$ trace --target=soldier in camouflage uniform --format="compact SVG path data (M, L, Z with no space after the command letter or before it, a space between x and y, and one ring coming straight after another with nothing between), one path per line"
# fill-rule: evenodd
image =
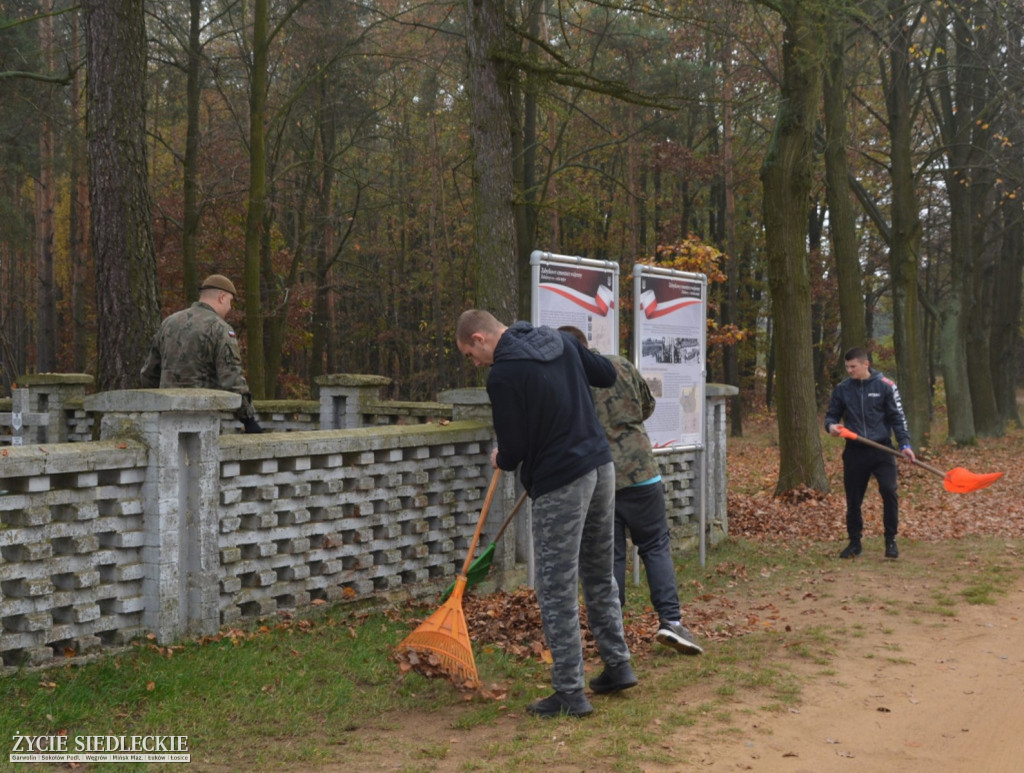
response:
M234 392L242 395L242 405L235 414L247 433L263 432L256 419L248 384L242 373L242 365L235 332L224 318L229 311L236 293L233 283L223 275L215 274L208 277L200 287L199 300L191 306L166 318L153 339L147 359L141 371L142 386L148 388L208 388Z
M597 416L605 431L615 464L615 555L614 568L621 604L625 604L627 530L644 564L652 604L659 617L658 641L684 654L699 656L703 651L680 619L680 607L660 470L643 423L655 410L655 401L647 383L637 369L625 358L612 354L609 358L617 372L616 383L609 388L592 388ZM575 327L565 326L559 329L572 335L585 346L589 344L584 333Z
M470 310L461 314L456 331L457 347L478 366L492 365L487 382L497 440L491 459L495 468L520 471L520 480L530 496L536 566L535 582L545 638L553 660L552 673L553 695L530 704L526 711L539 717L584 716L594 711L584 692L584 671L579 615L578 585L582 583L590 627L605 665L603 673L589 682L594 693L612 693L637 685L624 635L618 591L613 576L613 516L614 472L610 450L594 411L589 385L611 386L616 374L609 361L578 344L572 337L547 327L535 327L523 321L507 328L486 311Z

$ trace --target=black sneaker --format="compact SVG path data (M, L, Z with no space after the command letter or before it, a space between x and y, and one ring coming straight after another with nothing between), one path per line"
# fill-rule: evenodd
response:
M629 661L617 666L606 666L600 675L592 679L589 684L594 694L606 694L616 692L634 687L638 681Z
M886 540L885 555L886 558L895 559L899 557L899 552L896 543L894 539Z
M859 556L862 552L862 546L860 540L851 540L847 547L843 549L839 555L839 557L844 559Z
M582 689L570 692L557 691L546 698L535 701L529 704L525 709L529 714L543 718L551 718L560 716L583 717L593 713L593 708L587 699Z
M679 622L663 622L656 635L656 639L662 644L672 648L683 654L690 655L699 655L703 653L703 649L694 641L694 636Z

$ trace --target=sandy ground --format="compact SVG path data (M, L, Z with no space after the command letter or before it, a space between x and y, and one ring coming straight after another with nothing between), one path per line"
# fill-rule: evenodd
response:
M912 615L893 619L877 609L875 623L866 626L863 637L848 640L828 670L835 672L805 684L800 707L787 714L760 715L745 724L740 742L699 745L700 770L723 771L751 770L761 773L797 773L898 771L902 773L1010 773L1024 768L1024 590L1017 589L994 605L957 605L955 618L915 622ZM851 602L836 609L834 604L816 614L848 624L871 613Z

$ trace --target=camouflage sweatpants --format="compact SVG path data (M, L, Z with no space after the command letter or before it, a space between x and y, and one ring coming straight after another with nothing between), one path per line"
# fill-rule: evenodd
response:
M579 616L578 583L582 583L590 627L605 664L615 666L629 661L630 655L624 636L621 608L613 572L614 465L609 463L561 488L532 500L532 524L537 594L545 637L553 658L552 681L555 690L565 692L584 688L583 656Z

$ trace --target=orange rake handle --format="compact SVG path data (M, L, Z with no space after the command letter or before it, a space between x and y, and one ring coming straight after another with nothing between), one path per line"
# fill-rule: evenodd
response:
M488 512L495 494L501 471L499 468L495 468L489 485L479 519L473 536L461 571L459 576L465 578L468 574L483 528Z

